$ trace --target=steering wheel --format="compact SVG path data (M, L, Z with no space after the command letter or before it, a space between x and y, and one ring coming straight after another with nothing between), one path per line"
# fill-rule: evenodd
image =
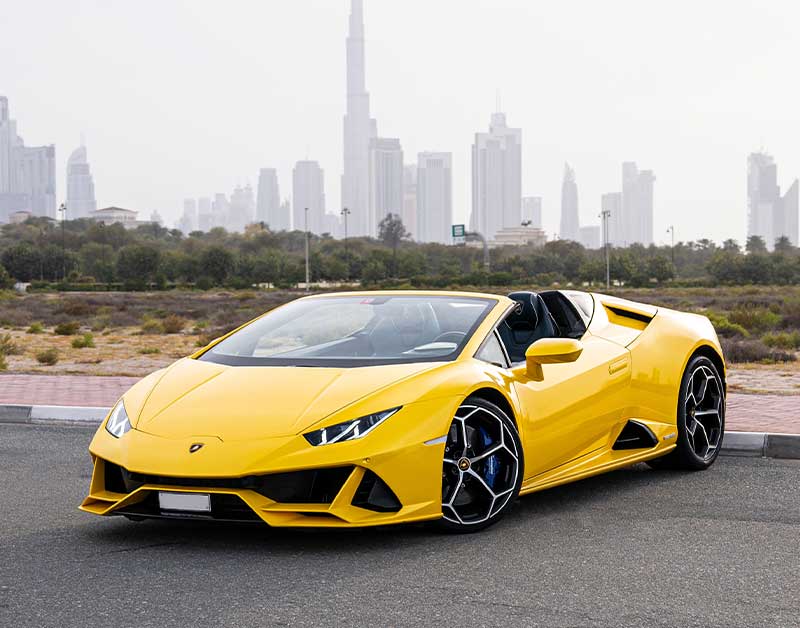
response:
M466 337L466 333L458 331L448 331L450 332L445 332L436 337L433 342L451 342L457 344L459 344L462 339Z

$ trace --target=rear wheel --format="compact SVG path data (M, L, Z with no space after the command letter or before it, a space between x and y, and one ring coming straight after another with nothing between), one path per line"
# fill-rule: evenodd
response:
M469 398L459 407L448 431L442 470L442 509L443 517L440 524L444 529L455 532L474 532L490 526L502 517L516 498L522 481L523 459L521 443L514 423L499 407L482 399Z
M677 422L678 431L676 448L666 456L649 461L649 465L654 468L668 468L690 470L704 470L711 466L719 454L724 434L725 402L725 393L722 379L713 362L706 357L698 356L691 360L683 376L679 398Z

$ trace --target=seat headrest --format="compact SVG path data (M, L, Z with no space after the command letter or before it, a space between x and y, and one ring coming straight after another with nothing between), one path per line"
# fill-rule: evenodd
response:
M506 323L513 328L518 326L522 326L534 328L538 325L539 318L536 304L539 297L537 293L523 291L511 293L507 297L517 302L517 306L506 319Z

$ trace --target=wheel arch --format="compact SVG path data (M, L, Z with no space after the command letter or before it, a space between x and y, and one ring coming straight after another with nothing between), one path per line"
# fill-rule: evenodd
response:
M725 364L722 356L714 346L707 344L702 344L694 349L694 350L688 358L684 367L684 371L694 357L702 356L707 358L713 363L719 374L722 380L724 390L727 394L727 385Z
M521 430L517 415L510 400L502 392L495 388L489 387L481 387L471 392L466 398L479 398L494 404L504 411L514 424L519 434L521 435Z

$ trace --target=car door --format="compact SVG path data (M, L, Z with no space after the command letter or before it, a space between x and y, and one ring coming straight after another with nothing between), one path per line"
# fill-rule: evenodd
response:
M631 360L629 351L621 346L587 332L581 339L583 350L577 360L570 363L542 365L543 376L539 382L528 375L525 363L512 365L513 384L524 415L521 422L526 444L525 477L529 478L555 468L607 445L610 433L621 418L631 374Z

